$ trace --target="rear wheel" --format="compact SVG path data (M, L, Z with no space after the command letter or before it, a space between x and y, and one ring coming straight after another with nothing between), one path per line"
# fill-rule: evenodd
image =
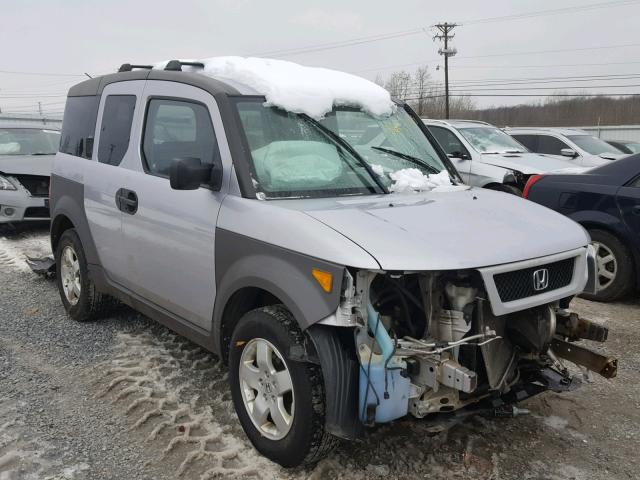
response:
M592 245L596 248L597 271L597 294L583 294L582 297L592 300L605 302L615 300L626 294L632 286L633 280L633 262L629 251L625 245L614 235L604 230L593 229L589 231L592 241Z
M78 321L88 321L99 317L115 304L115 300L109 296L98 292L93 282L89 277L86 259L82 245L75 229L69 229L63 233L58 243L55 254L57 283L62 302L70 317Z
M316 462L325 456L335 445L338 439L325 432L325 405L324 384L320 368L313 364L292 360L286 357L292 348L303 345L304 337L291 313L282 304L257 309L247 313L239 322L232 336L229 357L229 379L234 405L243 429L254 446L261 454L285 467L292 467Z

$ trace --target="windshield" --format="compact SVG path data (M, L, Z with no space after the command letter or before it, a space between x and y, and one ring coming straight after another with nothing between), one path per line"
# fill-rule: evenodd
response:
M292 113L273 107L265 107L263 99L239 99L236 105L251 154L255 187L268 198L291 198L374 194L386 192L384 188L393 183L389 175L399 170L416 169L423 175L437 174L445 168L429 141L409 115L403 110L399 109L387 117L377 118L354 108L336 108L318 122L304 115Z
M56 131L30 128L0 128L0 155L52 155L57 152L60 140L60 133Z
M589 135L570 135L566 137L574 142L577 146L592 155L600 155L606 153L622 154L623 152L600 139Z
M471 128L460 128L459 130L466 140L470 142L477 151L484 154L521 153L527 152L526 148L512 137L495 127L475 127Z

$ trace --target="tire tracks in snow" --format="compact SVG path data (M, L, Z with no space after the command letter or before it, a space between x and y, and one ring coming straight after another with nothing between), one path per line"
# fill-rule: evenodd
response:
M286 471L258 454L238 428L226 381L226 368L214 356L176 335L168 332L159 334L145 332L138 334L118 333L114 357L99 368L104 368L100 391L97 396L110 399L113 404L122 408L131 419L130 429L145 431L147 442L152 445L164 443L159 459L164 462L173 454L182 458L175 468L178 478L191 470L198 470L201 480L220 477L229 478L253 478L266 479L288 477ZM206 399L202 393L202 386L193 382L195 376L206 386Z

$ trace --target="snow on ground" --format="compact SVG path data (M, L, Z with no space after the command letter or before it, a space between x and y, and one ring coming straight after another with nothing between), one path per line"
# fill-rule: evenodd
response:
M204 74L222 80L228 80L246 85L265 97L267 105L275 106L294 113L303 113L319 120L335 106L345 105L358 107L375 116L387 115L391 113L394 105L389 94L385 89L370 81L354 75L324 68L308 67L287 61L252 57L224 56L197 60L188 60L204 63L204 69L184 66L183 70ZM164 68L168 61L158 63L154 68Z
M390 191L395 192L413 192L423 191L444 192L469 189L467 185L453 185L450 178L448 171L444 170L437 174L423 174L418 168L408 168L389 173L389 176L394 183L390 186Z
M134 334L122 333L117 336L116 356L104 366L107 381L99 396L110 398L114 404L124 407L132 422L131 430L143 430L148 442L160 441L164 443L162 458L172 455L181 457L175 475L181 477L187 470L200 469L200 479L221 478L251 478L266 479L281 478L285 471L257 453L237 426L237 421L226 385L226 369L215 357L176 335L169 333L160 338L151 333ZM203 401L199 388L189 381L184 369L196 374L207 383L215 382L221 384L214 390L217 396Z
M23 234L16 237L9 238L5 236L0 236L0 269L9 268L29 273L30 269L25 261L27 256L36 257L41 257L51 255L51 249L48 235L41 235Z

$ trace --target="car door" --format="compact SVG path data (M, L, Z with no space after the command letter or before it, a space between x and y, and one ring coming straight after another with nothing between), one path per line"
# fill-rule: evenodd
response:
M155 306L205 330L210 330L216 290L215 275L215 232L217 218L225 192L228 188L231 159L218 107L213 97L202 89L178 83L149 80L146 84L143 97L145 112L141 127L135 163L130 165L130 176L123 188L134 193L137 203L135 211L123 214L124 259L127 269L127 285L130 290ZM224 173L221 191L212 191L211 187L204 185L194 190L172 190L169 180L169 168L173 158L197 157L204 163L222 163Z
M99 105L93 147L93 160L86 162L84 174L84 205L91 235L95 245L100 263L106 274L113 281L122 285L127 275L122 248L122 212L119 207L121 203L118 194L120 187L125 184L129 171L121 166L134 154L131 149L130 140L134 128L133 119L139 108L145 81L130 81L111 84L104 88Z
M437 126L429 125L429 129L450 159L460 174L464 182L469 184L472 158L469 152L459 139L453 132L446 128Z
M627 185L620 188L617 193L617 199L618 205L625 223L634 236L636 242L640 246L640 176Z

